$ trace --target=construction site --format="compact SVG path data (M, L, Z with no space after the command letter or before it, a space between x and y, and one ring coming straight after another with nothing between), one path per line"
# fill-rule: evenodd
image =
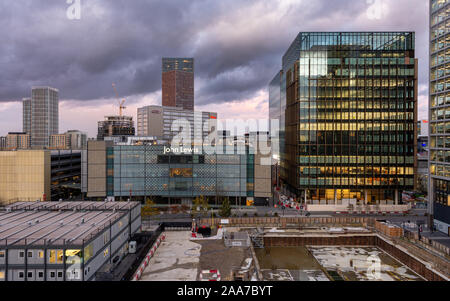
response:
M370 217L286 217L256 218L200 219L181 227L173 229L166 228L160 241L151 251L133 279L141 281L329 281L448 281L450 276L450 254L448 249L425 245L399 227Z

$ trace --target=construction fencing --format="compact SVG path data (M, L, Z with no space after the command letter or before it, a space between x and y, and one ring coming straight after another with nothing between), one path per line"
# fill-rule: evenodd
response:
M328 226L333 225L342 226L349 225L374 226L376 219L367 217L254 217L242 218L237 218L220 219L214 218L204 218L200 220L200 224L204 224L212 226L218 226L220 225L225 226L248 227L254 227L258 226L265 227L299 227L327 225Z

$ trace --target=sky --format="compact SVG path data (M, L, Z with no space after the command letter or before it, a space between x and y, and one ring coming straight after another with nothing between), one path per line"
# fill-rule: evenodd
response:
M161 103L161 57L195 57L195 110L218 112L219 119L264 119L268 117L268 84L281 67L282 56L300 31L416 31L416 56L419 60L419 119L427 119L429 59L428 48L429 1L421 0L182 0L1 0L0 7L0 137L11 131L22 131L22 98L31 96L31 86L50 86L60 89L60 133L73 129L88 132L90 138L96 136L98 122L107 115L118 114L119 110L112 86L116 82L119 97L127 100L125 114L136 117L137 107Z

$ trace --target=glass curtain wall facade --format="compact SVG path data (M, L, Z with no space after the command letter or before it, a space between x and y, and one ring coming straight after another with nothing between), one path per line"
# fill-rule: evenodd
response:
M115 146L107 148L107 195L126 198L130 196L156 196L176 198L193 198L199 196L253 197L254 191L254 155L249 154L243 155L226 155L222 154L212 155L192 155L164 154L164 146L156 145L149 145L145 146Z
M23 102L23 132L29 135L31 135L31 98L24 98L22 104Z
M281 71L276 74L276 75L270 83L269 86L269 119L272 120L278 120L279 122L278 129L281 129L281 95L280 86L282 73ZM273 157L274 155L279 161L279 153L273 153ZM268 130L272 133L272 127Z
M450 75L450 35L449 31L450 25L450 1L446 0L430 0L430 7L430 102L429 106L430 134L429 141L430 149L429 168L430 176L429 191L430 211L434 214L435 222L437 229L450 235Z
M398 202L401 190L414 190L414 178L416 147L417 95L417 61L414 56L415 35L411 32L346 32L342 33L300 33L284 56L281 85L282 118L285 132L284 146L281 150L281 178L298 195L306 195L308 200L326 200L328 204L346 199L356 199L367 204L387 201Z

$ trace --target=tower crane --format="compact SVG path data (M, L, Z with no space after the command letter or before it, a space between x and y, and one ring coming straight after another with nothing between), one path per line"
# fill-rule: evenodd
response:
M123 114L123 110L127 108L124 105L126 101L126 99L124 99L120 100L118 94L115 83L112 83L112 86L116 96L117 101L118 99L119 109L119 114L122 118Z

